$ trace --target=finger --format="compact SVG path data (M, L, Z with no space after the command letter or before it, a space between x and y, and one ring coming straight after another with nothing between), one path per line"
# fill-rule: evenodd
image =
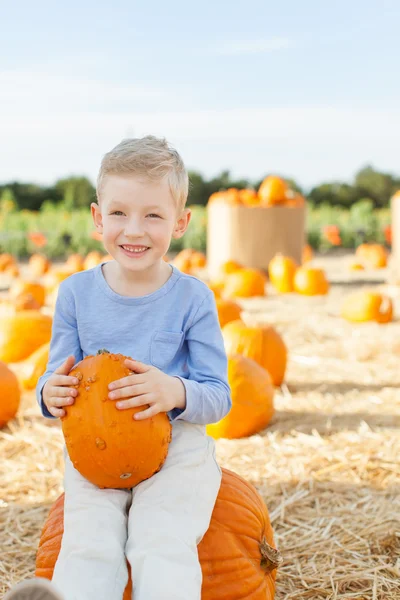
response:
M65 410L57 408L52 407L48 407L48 409L51 415L55 417L64 417L66 414Z
M137 420L144 420L144 419L152 417L161 412L160 408L156 403L148 408L142 411L140 411L134 414L134 419Z
M141 406L148 405L152 398L151 394L145 394L134 398L130 398L126 400L121 400L116 403L116 407L123 410L129 408L139 407Z
M145 373L151 369L152 367L151 365L147 365L138 361L136 361L131 359L127 359L126 358L125 363L130 369L136 373Z
M116 400L122 398L127 398L134 397L142 395L148 391L148 388L146 384L142 383L142 384L133 385L121 388L113 391L108 394L108 397L112 400Z
M108 386L108 390L113 390L123 388L129 386L135 385L139 383L144 383L144 380L142 376L133 374L115 381L111 382Z
M50 389L51 396L49 397L71 397L71 396L75 397L78 395L78 391L76 389L67 387L56 387L56 386Z
M76 400L72 397L51 397L48 401L48 405L53 407L57 407L60 408L60 407L72 405L75 401Z
M59 375L53 375L51 383L52 387L63 386L67 386L78 385L79 383L79 379L75 377L71 376L58 374Z
M67 375L75 364L75 356L71 355L53 372Z

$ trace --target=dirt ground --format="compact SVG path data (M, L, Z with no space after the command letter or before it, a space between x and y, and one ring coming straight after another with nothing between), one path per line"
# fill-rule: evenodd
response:
M330 599L377 600L400 599L400 322L400 291L386 285L386 271L352 272L347 268L351 257L344 255L316 257L314 264L324 268L332 284L328 296L309 298L293 294L278 296L268 287L269 296L243 301L244 318L250 322L270 322L280 331L289 349L289 361L285 383L276 391L274 419L266 430L249 438L217 441L217 452L220 463L251 481L256 486L268 506L277 544L284 558L277 580L276 600ZM16 582L33 574L39 535L50 506L62 491L62 439L59 425L42 418L31 393L25 394L18 418L0 432L0 595ZM341 300L358 286L378 288L392 294L395 308L395 320L387 325L346 323L339 315Z

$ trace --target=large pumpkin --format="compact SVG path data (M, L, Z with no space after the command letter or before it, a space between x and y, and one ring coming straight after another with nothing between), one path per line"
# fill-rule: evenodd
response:
M249 326L240 320L228 323L222 330L225 347L227 354L235 354L237 353L254 360L268 371L275 386L279 386L283 381L286 369L287 361L287 349L283 340L277 331L271 325L255 326Z
M21 361L28 357L38 348L51 339L52 318L36 310L23 310L11 315L0 317L0 359L8 363Z
M88 356L81 361L71 370L70 375L78 378L79 384L75 388L79 391L74 404L65 408L66 415L61 418L62 428L69 456L76 469L89 481L102 488L131 488L152 475L160 469L166 458L171 437L171 425L166 413L159 413L153 417L142 420L134 420L134 414L145 409L148 405L122 410L117 409L115 401L108 399L108 386L111 382L127 376L132 373L124 363L126 357L120 354L112 354L102 350L95 356Z
M272 284L279 293L288 293L293 292L294 288L293 281L297 266L296 262L290 257L277 254L270 262L268 267L269 277Z
M329 289L329 283L323 270L321 269L302 266L295 273L293 282L295 291L300 294L312 296L315 295L324 295L328 293Z
M226 275L223 292L223 296L227 298L262 296L266 295L266 289L265 289L267 278L263 272L254 268L243 268Z
M12 372L4 362L0 362L0 428L2 427L15 416L18 410L20 402L20 390L17 377L14 372Z
M273 399L274 395L274 389L269 372L254 361L239 354L228 356L228 379L231 390L232 407L229 413L219 422L207 425L207 433L215 439L224 438L232 439L250 436L264 429L270 421L274 413Z
M223 469L222 482L214 508L209 528L197 548L203 576L201 600L273 600L275 591L276 568L283 562L279 552L274 546L273 533L267 509L261 497L252 485L233 472ZM36 576L51 579L60 548L63 533L64 495L61 495L51 509L43 528L36 557ZM132 600L132 584L130 578L122 600Z
M242 309L237 303L231 300L220 298L216 298L216 304L217 308L220 327L224 327L228 323L240 319Z
M393 308L391 299L387 296L371 291L361 290L349 295L344 301L342 305L341 312L342 317L351 322L356 322L375 321L379 323L387 323L391 321L393 316Z
M20 296L24 294L30 294L36 301L40 307L44 306L45 302L46 294L45 287L41 284L37 282L20 279L17 279L11 286L9 290L9 295L11 299L16 299Z

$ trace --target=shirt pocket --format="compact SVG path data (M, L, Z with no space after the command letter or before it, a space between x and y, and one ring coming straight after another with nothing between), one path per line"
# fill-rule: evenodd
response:
M173 360L181 347L184 335L184 332L173 332L158 330L153 336L150 349L150 363L160 369L165 369Z

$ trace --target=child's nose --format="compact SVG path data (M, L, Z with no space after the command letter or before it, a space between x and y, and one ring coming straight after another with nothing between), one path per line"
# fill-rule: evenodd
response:
M124 232L126 236L134 236L139 237L144 235L144 230L142 222L140 219L131 219L126 225L125 230Z

